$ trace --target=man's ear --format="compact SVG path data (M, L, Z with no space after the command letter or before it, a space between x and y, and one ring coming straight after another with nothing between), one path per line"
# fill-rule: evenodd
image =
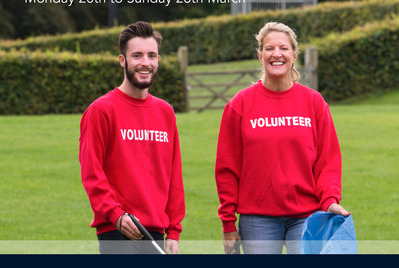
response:
M125 68L125 57L123 55L119 55L118 59L119 57L119 60L121 67Z

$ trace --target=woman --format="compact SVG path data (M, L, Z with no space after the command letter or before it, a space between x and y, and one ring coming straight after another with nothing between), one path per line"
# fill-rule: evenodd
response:
M318 92L297 83L300 76L294 66L299 52L295 33L287 26L281 23L270 22L266 24L256 36L258 43L258 57L263 66L263 77L255 84L241 91L226 105L221 122L217 151L215 174L220 204L218 210L223 226L223 242L226 253L231 253L236 240L243 240L243 253L281 253L284 243L288 253L299 253L302 226L307 217L318 210L326 211L346 216L350 215L339 203L341 196L341 155L337 137L329 109L327 104ZM238 234L235 224L236 213L240 214Z

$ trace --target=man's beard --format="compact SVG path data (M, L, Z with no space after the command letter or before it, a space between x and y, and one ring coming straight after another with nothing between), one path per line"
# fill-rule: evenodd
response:
M131 71L129 68L127 61L125 65L125 70L126 76L128 80L135 88L142 89L142 90L150 87L154 84L155 80L158 75L158 71L152 73L150 81L147 82L147 81L140 82L135 76L135 70ZM139 69L152 71L152 69L150 68L137 68Z

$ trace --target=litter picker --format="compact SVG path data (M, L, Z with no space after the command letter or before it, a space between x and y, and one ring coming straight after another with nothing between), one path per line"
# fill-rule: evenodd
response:
M127 215L132 219L132 220L136 226L139 230L142 235L148 240L150 240L152 244L157 250L160 254L166 254L162 249L156 242L149 232L146 229L139 221L134 215L130 214Z

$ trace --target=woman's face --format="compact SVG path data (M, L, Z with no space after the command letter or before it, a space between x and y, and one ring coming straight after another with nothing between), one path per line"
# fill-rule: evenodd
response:
M294 53L290 39L287 33L273 31L266 35L263 40L263 44L262 51L258 53L258 57L264 67L265 73L267 78L279 79L290 78L290 71L297 58L296 53Z

